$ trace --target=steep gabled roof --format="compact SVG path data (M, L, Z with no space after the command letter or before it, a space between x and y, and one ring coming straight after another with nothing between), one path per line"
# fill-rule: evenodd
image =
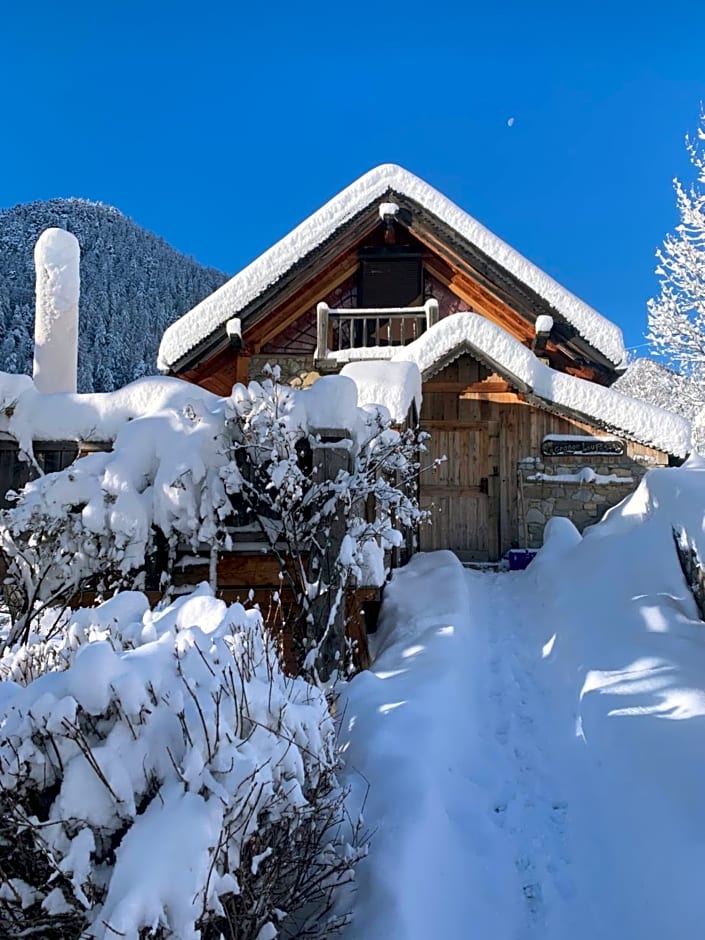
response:
M620 366L625 356L622 333L618 327L563 287L431 186L399 166L387 163L365 174L335 197L166 330L159 351L159 367L164 371L170 370L215 333L222 330L228 320L241 314L259 297L357 216L375 203L393 200L395 196L410 200L445 230L450 230L539 298L563 320L570 324L589 346L600 353L615 366Z

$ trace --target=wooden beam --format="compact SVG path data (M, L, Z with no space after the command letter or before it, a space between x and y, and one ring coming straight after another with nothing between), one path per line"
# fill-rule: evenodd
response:
M467 391L459 396L462 400L486 401L504 404L528 404L525 397L522 393L510 392Z
M480 381L469 384L465 381L433 381L427 384L427 391L434 393L460 393L458 394L477 392L486 392L495 393L516 391L515 387L511 385L509 381L494 372Z
M469 305L473 310L482 314L505 329L519 341L531 343L534 337L534 331L518 313L484 287L470 277L441 259L437 258L425 262L428 272Z
M356 271L360 263L356 254L354 256L341 260L306 284L282 304L273 307L264 321L260 321L250 328L245 327L243 339L254 353L259 353L262 347L304 314L320 300L338 287Z

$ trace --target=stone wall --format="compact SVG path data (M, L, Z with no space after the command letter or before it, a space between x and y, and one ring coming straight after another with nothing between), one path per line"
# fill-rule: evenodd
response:
M306 375L312 368L312 356L302 355L295 356L276 353L266 355L253 355L249 362L249 381L256 380L261 382L266 377L264 370L266 365L274 366L278 365L281 371L281 383L288 384L293 379Z
M518 469L522 483L517 510L521 545L528 536L528 548L539 548L543 543L543 532L546 522L553 516L568 517L580 531L600 520L606 511L634 491L644 474L654 464L626 454L621 456L613 455L596 455L527 457L521 460Z

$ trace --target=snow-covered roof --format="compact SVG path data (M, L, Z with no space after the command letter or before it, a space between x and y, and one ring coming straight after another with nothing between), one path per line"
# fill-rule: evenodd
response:
M341 374L353 380L357 387L357 398L359 406L372 405L382 405L388 410L394 423L403 423L409 414L412 403L416 403L417 413L421 410L421 374L416 364L411 361L385 361L381 358L367 361L351 362L342 367Z
M384 164L363 175L166 330L160 346L158 361L160 369L167 370L258 297L303 258L336 232L339 228L379 198L387 206L390 191L414 201L479 249L536 293L570 323L587 342L616 365L621 364L625 356L622 332L619 328L573 294L499 238L466 212L418 177L395 164Z
M501 328L478 314L464 312L445 317L409 345L398 350L392 361L414 361L425 378L465 351L478 354L496 370L524 390L539 399L592 421L621 435L679 457L687 456L691 448L691 424L686 418L638 399L630 397L612 389L552 369L544 364L527 348Z
M64 393L46 394L40 393L29 376L0 373L0 432L9 433L26 453L32 453L32 441L63 441L106 442L113 441L122 427L136 418L155 414L169 408L173 410L200 407L212 412L219 401L218 397L203 389L175 378L163 377L143 378L113 392L85 394Z

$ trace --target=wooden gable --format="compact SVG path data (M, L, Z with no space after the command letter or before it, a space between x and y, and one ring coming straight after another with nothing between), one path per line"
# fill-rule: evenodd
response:
M580 529L599 520L606 509L616 504L633 489L647 467L668 464L667 454L629 440L622 441L623 456L544 456L544 439L551 435L601 437L606 433L598 426L551 410L547 402L538 402L492 372L484 362L468 353L462 353L425 379L420 424L430 435L426 463L429 467L437 457L443 460L435 470L421 473L420 496L422 506L433 511L432 525L420 529L420 546L423 550L450 549L467 562L494 562L514 546L541 546L545 519L538 523L542 515L558 514L571 518ZM615 480L611 486L585 487L577 479L587 462L605 475L622 474L624 483ZM558 474L556 484L551 486L552 474ZM560 502L554 498L558 488Z
M437 224L417 206L399 213L393 221L379 219L378 207L372 206L342 228L326 243L293 267L289 273L267 289L241 314L243 346L238 350L232 348L224 330L197 349L174 370L182 377L221 394L228 393L233 383L258 374L258 364L250 365L250 357L289 358L293 371L312 369L316 338L316 305L322 301L335 308L364 307L365 282L369 285L370 258L376 259L378 269L387 264L386 277L394 276L394 258L407 262L397 266L401 294L412 296L415 258L420 266L419 301L433 297L439 301L440 317L464 310L480 313L528 347L535 341L535 318L542 313L551 313L555 326L542 354L553 368L602 384L610 384L616 376L615 367L577 335L576 330L561 318L542 300L479 252L461 244L451 231ZM378 296L367 286L367 296Z

